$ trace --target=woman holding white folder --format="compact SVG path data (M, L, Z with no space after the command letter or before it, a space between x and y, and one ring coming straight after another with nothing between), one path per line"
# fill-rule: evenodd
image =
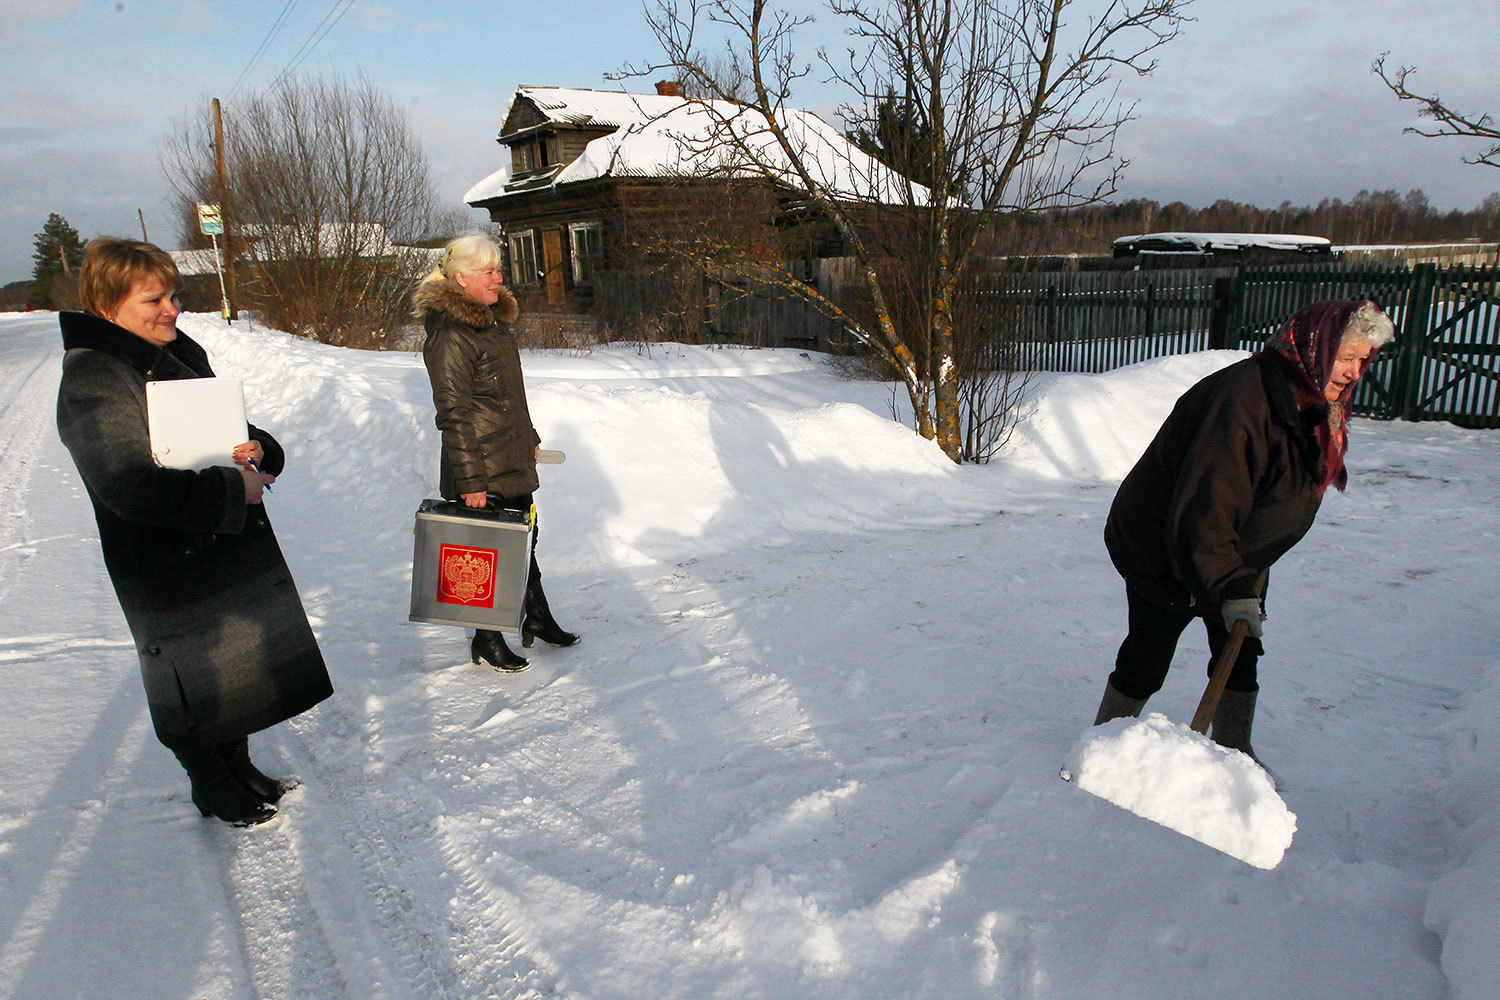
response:
M234 464L195 470L162 468L152 458L145 387L148 381L213 377L205 350L176 328L181 277L169 256L150 243L101 237L89 242L79 274L80 299L86 311L59 314L65 353L57 409L59 435L71 453L94 507L105 564L137 646L149 709L157 736L176 756L190 777L192 800L201 813L244 827L275 817L274 805L295 782L272 779L256 769L249 759L248 736L307 710L333 692L327 671L262 503L263 491L283 469L284 453L273 437L256 427L233 451Z

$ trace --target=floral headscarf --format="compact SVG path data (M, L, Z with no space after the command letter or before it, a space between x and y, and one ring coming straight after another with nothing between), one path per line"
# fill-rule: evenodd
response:
M1348 478L1344 458L1347 447L1347 425L1353 388L1352 382L1335 402L1330 403L1323 393L1350 319L1366 300L1328 300L1314 303L1302 309L1266 341L1261 352L1279 358L1290 377L1300 410L1312 417L1320 417L1315 432L1323 456L1323 474L1317 491L1322 494L1330 484L1343 492ZM1361 377L1373 358L1373 353L1360 368Z

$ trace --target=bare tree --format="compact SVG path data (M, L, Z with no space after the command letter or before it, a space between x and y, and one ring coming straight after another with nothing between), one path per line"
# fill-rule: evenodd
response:
M810 18L773 7L765 0L656 0L647 18L666 55L666 65L626 69L633 76L673 69L718 123L710 158L725 174L756 175L800 198L804 208L830 220L863 273L863 306L829 301L818 289L780 274L779 281L833 317L886 360L909 394L918 433L935 440L954 461L978 456L965 445L960 341L976 332L959 330L958 297L975 288L973 273L1004 249L1002 215L1089 205L1113 193L1121 167L1112 143L1132 110L1118 98L1114 74L1150 72L1150 53L1177 35L1187 0L830 0L829 11L846 26L853 43L840 58L821 52L818 58L850 96L840 113L857 136L890 137L881 158L833 152L817 125L789 104L795 86L813 70L796 52L793 36ZM726 41L751 83L748 99L720 88L713 53ZM892 109L909 127L891 130ZM765 265L740 260L747 270L765 272ZM984 320L983 309L969 309L968 316Z
M1433 121L1431 126L1408 126L1403 132L1428 137L1453 137L1479 139L1490 144L1474 157L1463 157L1465 163L1500 167L1500 129L1492 115L1485 113L1474 114L1458 111L1448 106L1437 93L1423 96L1408 89L1407 82L1416 67L1403 65L1393 71L1387 70L1386 61L1390 52L1381 54L1372 65L1372 72L1379 76L1387 88L1400 100L1416 102L1418 106L1418 116Z
M428 256L409 247L443 224L426 155L403 110L366 80L289 78L225 110L225 153L230 197L223 209L233 225L248 268L245 295L268 323L300 335L344 346L381 347L397 343L406 324L406 293L429 265ZM194 201L218 201L211 128L205 100L201 110L179 123L163 157L163 169L176 190L187 245L203 245L194 220Z

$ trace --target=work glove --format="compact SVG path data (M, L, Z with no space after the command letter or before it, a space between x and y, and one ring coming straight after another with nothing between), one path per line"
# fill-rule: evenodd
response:
M1243 619L1249 623L1249 634L1259 639L1263 633L1262 622L1264 618L1259 598L1239 598L1225 601L1221 608L1225 629L1231 631L1236 621Z

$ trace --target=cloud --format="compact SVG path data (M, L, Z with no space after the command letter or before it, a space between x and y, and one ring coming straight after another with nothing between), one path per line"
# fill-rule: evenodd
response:
M0 37L7 37L20 28L32 24L66 20L76 16L84 7L82 0L0 0Z
M1404 111L1393 98L1374 95L1362 101L1332 100L1322 87L1306 87L1257 111L1243 113L1222 121L1202 116L1145 115L1126 126L1119 144L1121 153L1131 160L1118 197L1184 202L1199 208L1221 198L1272 208L1287 200L1296 205L1314 205L1326 197L1347 200L1363 190L1422 188L1436 208L1473 208L1500 185L1500 172L1461 163L1461 146L1403 134Z
M402 18L398 11L384 4L361 6L358 18L359 25L365 30L375 32L389 32L401 23Z
M10 199L0 200L0 232L7 237L0 244L0 283L27 278L31 272L32 236L41 229L51 211L67 219L85 238L101 234L130 236L139 234L138 210L143 211L152 239L166 246L177 246L176 219L169 214L169 191L151 152L116 146L109 155L91 155L77 147L51 143L22 150L0 146L0 175L29 178L28 197L21 201Z

